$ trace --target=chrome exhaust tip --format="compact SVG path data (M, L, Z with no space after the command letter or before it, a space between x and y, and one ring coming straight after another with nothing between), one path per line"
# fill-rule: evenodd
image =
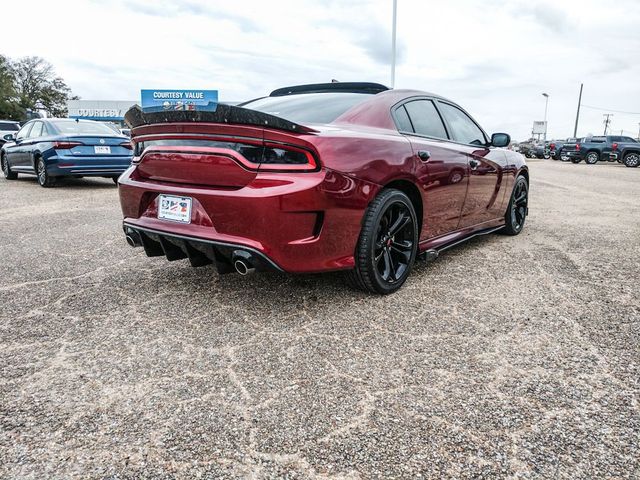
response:
M255 268L252 261L252 256L249 252L241 250L235 250L232 255L232 262L235 269L238 274L245 276L255 272Z
M239 259L234 262L234 267L237 273L244 276L251 274L255 272L255 268L253 267L244 260L240 259Z
M136 247L137 246L135 241L133 237L130 235L126 235L126 240L128 244L132 247Z
M137 247L142 246L142 241L139 233L132 229L127 228L126 230L125 228L125 238L128 244L132 247Z

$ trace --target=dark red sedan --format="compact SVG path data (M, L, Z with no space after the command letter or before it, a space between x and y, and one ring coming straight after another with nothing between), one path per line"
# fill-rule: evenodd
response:
M434 258L440 251L476 235L498 231L513 235L522 231L527 213L529 174L522 155L502 148L510 143L509 135L498 133L489 137L459 105L436 95L414 90L392 90L373 83L335 83L287 87L239 106L218 105L216 111L173 111L146 113L134 106L126 115L135 149L133 164L118 180L126 237L131 246L142 246L148 256L165 256L169 260L188 259L194 267L214 263L220 273L274 270L295 273L346 270L352 283L365 290L384 294L394 292L404 283L418 255Z

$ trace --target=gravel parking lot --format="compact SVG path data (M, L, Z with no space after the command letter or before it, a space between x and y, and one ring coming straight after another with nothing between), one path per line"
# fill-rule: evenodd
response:
M192 269L186 261L169 263L127 246L123 238L117 192L110 180L69 180L54 189L41 189L32 177L0 182L0 367L0 478L273 478L478 477L631 478L640 476L640 170L609 164L593 166L531 160L530 218L523 234L517 237L490 235L451 250L431 264L420 263L401 292L387 297L370 296L346 289L339 274L295 277L276 274L218 276L212 268Z

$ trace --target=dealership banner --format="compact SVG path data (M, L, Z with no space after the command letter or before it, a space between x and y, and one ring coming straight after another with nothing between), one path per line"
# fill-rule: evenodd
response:
M141 106L143 110L147 112L168 111L202 110L207 111L215 111L218 103L218 90L155 90L143 89L141 92Z

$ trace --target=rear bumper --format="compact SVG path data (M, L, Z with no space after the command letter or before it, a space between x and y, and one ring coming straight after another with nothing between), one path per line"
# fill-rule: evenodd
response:
M135 226L124 222L123 229L128 241L132 247L142 247L148 257L159 256L164 256L170 261L188 259L192 267L197 267L212 264L216 266L219 273L228 273L234 270L233 263L238 259L242 259L253 268L259 271L283 271L276 263L261 252L252 248L242 245L173 234Z
M205 261L196 253L195 267L201 259L205 264L215 262L219 269L231 264L234 250L246 251L255 257L257 270L280 270L293 273L305 273L349 269L354 265L353 257L364 211L377 192L379 187L330 170L317 172L286 174L278 173L260 173L247 185L241 188L221 188L146 180L139 177L134 166L125 172L119 179L119 194L124 217L124 228L141 233L143 239L153 241L145 248L147 254L164 255L169 259L190 258L194 250L204 255L209 261ZM185 224L157 219L158 197L162 194L192 197L191 224Z
M56 156L50 157L46 160L48 171L51 176L72 176L76 175L89 176L119 176L130 166L132 157L108 156L85 157L73 156Z

